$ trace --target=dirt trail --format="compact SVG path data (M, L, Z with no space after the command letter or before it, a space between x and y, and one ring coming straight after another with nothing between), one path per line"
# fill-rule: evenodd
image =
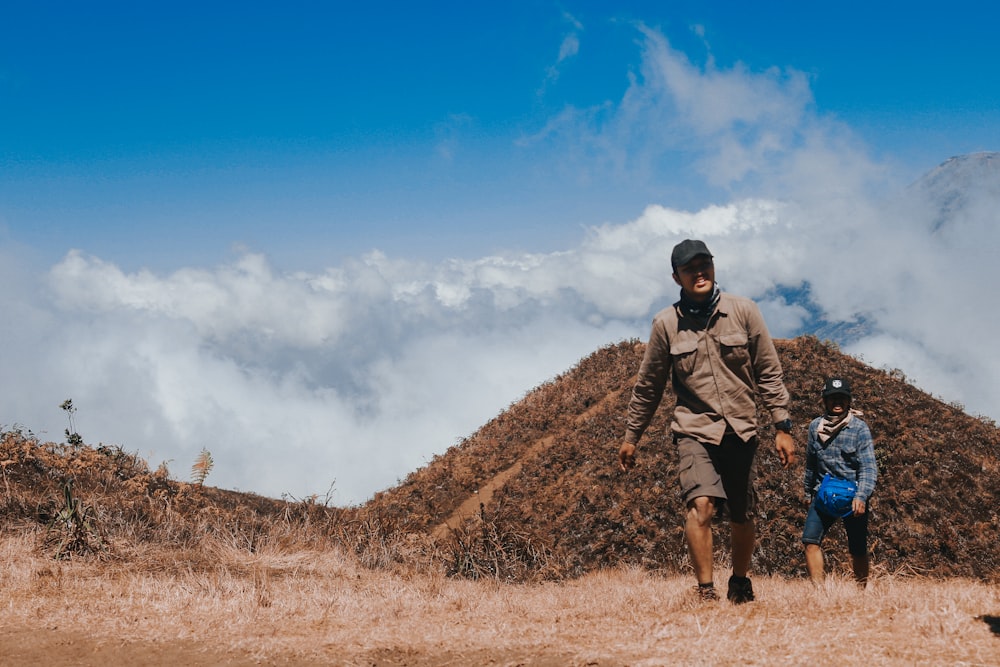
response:
M476 492L468 498L446 519L434 529L432 535L436 540L446 537L450 531L456 529L464 520L475 515L479 510L481 505L486 505L491 501L495 491L503 487L509 480L520 472L523 466L523 461L549 448L555 440L555 435L548 435L535 441L516 462L496 475L478 488ZM626 382L625 388L610 392L574 418L573 423L578 425L593 416L606 404L616 399L625 391L630 391L638 377L634 376Z
M194 640L161 642L93 637L80 632L67 632L57 628L0 628L0 664L4 667L171 667L179 665L190 667L325 667L332 665L369 665L379 667L436 667L440 665L534 665L538 667L555 667L573 663L573 655L542 654L526 649L495 648L451 652L424 648L404 647L349 651L333 646L322 647L305 654L298 652L281 653L272 651L220 650L215 642Z
M89 636L83 632L56 628L7 628L0 628L0 664L13 667L106 667L110 665L118 667L184 665L188 667L248 667L262 664L261 659L248 651L221 650L211 642L194 640L165 642L100 638ZM329 663L295 656L269 656L265 664L275 666L292 666L311 667Z

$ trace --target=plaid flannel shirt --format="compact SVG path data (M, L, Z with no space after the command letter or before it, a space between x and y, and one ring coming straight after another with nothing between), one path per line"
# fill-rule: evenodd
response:
M836 436L824 443L820 443L817 433L823 418L817 418L810 422L806 454L804 486L806 494L812 497L826 473L839 478L855 481L858 486L855 498L867 503L875 487L878 473L873 441L869 427L862 419L854 415L851 420Z

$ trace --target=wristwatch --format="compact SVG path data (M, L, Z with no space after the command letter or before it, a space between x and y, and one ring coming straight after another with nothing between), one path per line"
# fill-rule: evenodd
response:
M774 426L776 430L783 431L787 433L790 433L792 429L792 421L787 418L783 420L775 423Z

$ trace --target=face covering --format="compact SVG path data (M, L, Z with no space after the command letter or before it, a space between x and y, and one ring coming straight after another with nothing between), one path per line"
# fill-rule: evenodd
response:
M692 299L687 296L683 289L681 290L680 305L683 312L687 315L703 320L707 320L714 312L720 298L721 292L718 283L714 283L713 288L713 292L710 298L704 301L699 302Z
M838 434L842 429L848 425L855 414L862 415L860 411L849 409L839 416L829 415L824 415L823 419L819 426L817 436L821 444L824 444Z

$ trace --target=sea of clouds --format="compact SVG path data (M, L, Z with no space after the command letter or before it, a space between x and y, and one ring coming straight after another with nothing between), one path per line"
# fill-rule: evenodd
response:
M571 138L608 163L655 171L658 154L680 150L695 156L689 167L729 196L699 211L684 211L653 201L640 216L589 229L576 245L555 253L494 256L429 263L372 252L318 272L277 271L263 255L249 253L228 264L162 273L124 271L113 263L74 249L52 267L28 266L14 247L0 248L0 294L3 373L0 424L20 424L59 442L68 423L58 404L73 398L75 427L88 443L120 444L184 479L202 447L216 460L208 483L273 496L327 494L338 504L359 503L426 463L530 391L605 344L647 335L651 315L677 298L667 261L673 244L686 237L704 238L715 255L722 288L757 299L776 338L798 335L819 317L829 323L864 321L863 334L843 347L874 366L900 369L919 387L977 413L1000 418L1000 357L993 353L998 316L989 296L998 258L997 193L987 189L944 226L894 176L892 165L875 161L846 127L816 110L805 75L776 69L763 72L694 65L656 32L645 30L642 64L626 94L612 106L563 112L537 141Z

